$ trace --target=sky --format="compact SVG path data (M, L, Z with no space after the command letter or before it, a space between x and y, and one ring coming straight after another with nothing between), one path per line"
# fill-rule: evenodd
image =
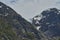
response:
M60 9L60 0L0 0L2 2L14 9L14 10L24 18L29 21L30 19L39 14L40 16L40 13L44 10L48 9L49 8L56 8Z

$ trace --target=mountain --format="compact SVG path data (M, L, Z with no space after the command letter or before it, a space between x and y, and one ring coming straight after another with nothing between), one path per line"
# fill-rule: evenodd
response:
M47 16L47 14L45 14L46 11L44 11L42 12L42 17L41 18L40 17L38 18L38 16L36 16L38 19L40 18L39 23L37 21L38 25L35 26L35 25L28 22L27 20L25 20L22 16L17 13L13 9L1 2L0 2L0 40L60 40L60 37L57 36L57 32L58 32L58 36L60 34L59 31L57 31L57 30L59 30L59 19L56 19L57 21L52 21L53 19L55 19L55 16L59 18L60 17L60 15L57 15L57 16L54 14L51 20L52 22L51 23L55 23L56 25L55 24L56 28L54 26L52 26L49 29L47 29L48 26L46 27L46 25L44 24L46 22L47 19L44 17L43 16ZM53 12L51 15L49 14L51 16L53 13L56 13L57 11L59 11L54 8L49 10L49 11L46 12L49 13L50 10L52 12ZM51 35L52 34L55 33L57 37L52 38L49 35ZM38 30L36 30L36 28L35 28L36 26L41 26L38 32ZM50 23L49 20L48 21L49 23L46 23L49 24ZM55 22L57 22L57 24ZM36 21L34 20L34 21ZM42 20L44 20L42 21ZM43 23L41 24L41 23ZM54 32L52 33L52 32ZM53 9L54 9L54 10ZM59 13L58 13L59 14ZM55 16L54 16L55 15ZM43 17L43 18L42 17ZM48 17L47 17L48 18ZM54 18L53 17L54 17ZM36 18L35 19L36 19ZM42 19L41 19L42 18ZM45 19L44 19L45 18ZM49 18L50 19L50 18ZM43 21L44 21L44 22ZM40 23L40 24L39 23ZM53 29L54 28L54 29ZM56 31L55 31L56 30ZM56 32L56 33L55 33ZM46 36L47 35L47 36Z
M52 8L45 10L40 14L42 15L38 15L32 18L32 24L35 25L36 28L38 28L38 30L43 32L47 37L52 38L56 37L60 37L60 10L56 8Z
M1 2L0 3L0 40L40 40L41 39L40 34L34 27L32 24L27 21L20 15L13 10L13 9Z

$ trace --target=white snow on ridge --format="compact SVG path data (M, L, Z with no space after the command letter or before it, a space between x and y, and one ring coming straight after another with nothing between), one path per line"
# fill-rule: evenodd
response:
M41 27L42 26L37 26L36 28L38 31Z

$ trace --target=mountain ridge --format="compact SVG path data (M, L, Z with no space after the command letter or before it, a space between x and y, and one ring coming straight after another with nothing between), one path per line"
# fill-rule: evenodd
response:
M40 40L40 37L38 33L39 33L34 27L34 26L27 21L20 15L16 13L13 9L1 2L0 3L0 29L1 27L0 32L0 40Z
M56 37L60 37L60 10L56 8L52 8L45 10L40 14L42 15L38 15L34 17L33 17L32 22L33 26L34 24L36 28L39 27L38 29L44 33L47 37L51 38ZM42 16L42 17L41 18L41 16ZM39 18L39 19L38 20L38 18Z

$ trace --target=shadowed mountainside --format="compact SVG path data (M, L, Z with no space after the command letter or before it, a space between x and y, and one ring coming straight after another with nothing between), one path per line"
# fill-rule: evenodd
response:
M59 38L60 37L60 10L56 8L50 8L51 9L45 10L41 13L41 15L37 15L37 16L33 17L32 24L34 24L36 26L36 28L38 28L39 31L42 31L48 38L56 38L56 37ZM56 40L56 39L53 39ZM51 39L51 40L53 40ZM38 27L39 27L39 28Z

